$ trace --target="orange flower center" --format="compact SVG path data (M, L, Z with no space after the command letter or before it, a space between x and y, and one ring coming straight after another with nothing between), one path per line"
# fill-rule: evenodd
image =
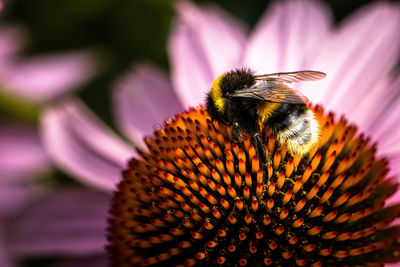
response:
M204 108L191 109L165 122L164 126L155 130L155 138L145 139L149 152L141 152L142 159L132 159L115 194L111 211L108 250L113 266L146 266L150 265L169 266L247 266L329 266L346 265L351 266L394 262L400 259L399 246L400 226L389 226L396 216L400 216L400 205L383 208L385 200L397 190L393 179L385 179L388 169L386 160L375 157L375 148L363 134L358 134L356 126L348 125L345 119L335 120L333 113L325 114L321 107L317 106L313 108L321 127L321 138L319 146L315 146L307 156L290 155L285 146L280 146L273 135L267 132L263 139L272 156L272 164L263 170L254 148L248 137L240 145L233 142L230 127L211 120Z

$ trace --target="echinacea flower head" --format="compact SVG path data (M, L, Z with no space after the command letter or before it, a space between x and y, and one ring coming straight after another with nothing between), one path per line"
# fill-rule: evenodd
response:
M354 125L350 125L343 119L334 118L333 113L325 114L321 107L316 106L314 111L323 130L319 146L315 146L307 156L290 155L285 147L276 142L276 137L271 133L263 138L273 156L273 163L267 167L267 182L264 178L263 169L248 136L241 145L233 141L230 127L212 120L204 108L192 109L166 121L162 128L156 129L154 138L145 139L149 153L141 152L142 160L132 158L119 186L112 205L110 225L110 253L113 266L145 265L212 266L224 265L229 266L336 266L340 264L346 266L364 265L398 261L400 257L398 240L400 235L399 225L389 226L400 213L400 205L384 207L385 200L397 190L396 180L387 178L388 167L386 159L375 157L376 149L364 135L359 133Z
M180 2L177 6L179 17L172 29L169 45L171 60L171 81L157 69L148 65L140 65L117 84L114 97L117 122L124 134L132 139L138 149L134 149L118 139L79 102L72 100L47 108L43 116L43 140L50 155L59 166L80 178L82 182L106 191L116 190L111 207L108 232L108 253L114 266L216 266L222 264L228 266L355 266L375 266L399 260L399 229L392 221L400 214L398 205L386 205L389 198L398 203L395 196L400 148L396 143L400 136L393 130L400 118L397 111L399 78L394 80L389 74L399 54L400 38L394 34L399 21L399 7L395 4L377 3L364 8L336 29L331 29L329 12L319 1L278 1L273 4L252 33L246 38L246 28L238 21L215 7L200 8L187 2ZM279 145L274 135L267 129L262 137L264 144L271 152L271 164L263 169L248 136L243 143L233 142L230 126L213 121L202 105L213 80L221 74L239 67L250 67L259 74L310 69L326 72L328 76L324 81L302 85L305 94L315 104L311 107L319 122L321 131L321 142L306 156L291 155L284 145ZM169 117L164 124L156 127L153 135L149 136L154 125ZM130 156L129 167L123 165ZM369 36L376 30L375 39ZM122 181L119 174L124 169Z

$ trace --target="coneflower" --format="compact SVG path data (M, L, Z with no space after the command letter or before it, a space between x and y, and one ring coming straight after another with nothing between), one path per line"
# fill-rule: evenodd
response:
M325 114L319 105L313 109L321 126L322 132L319 146L315 146L308 156L290 155L284 146L280 146L271 132L263 137L265 144L273 156L271 165L263 168L248 137L241 145L232 141L231 127L212 121L204 108L191 109L174 117L155 130L155 137L145 139L149 152L141 152L142 159L132 159L115 194L112 206L109 233L109 252L113 266L191 266L196 265L207 266L380 266L386 262L394 262L400 259L399 237L400 226L390 224L400 213L400 205L384 207L385 200L395 192L397 187L394 180L386 177L388 170L386 159L375 157L376 148L366 136L357 132L357 127L348 124L344 118L336 119L333 113Z
M386 227L371 234L360 232L373 226L397 215L396 208L385 209L355 220L365 209L378 207L395 188L393 180L381 181L388 168L385 160L373 156L374 148L389 160L389 178L400 173L399 118L400 111L399 96L400 76L394 71L400 51L398 29L400 15L398 3L378 1L361 8L337 25L331 23L332 14L322 1L290 1L273 1L252 31L248 32L240 21L215 6L197 6L188 1L179 1L176 6L177 20L172 24L168 47L170 77L152 65L136 64L131 72L118 81L112 92L116 129L138 147L144 150L143 136L151 132L154 124L171 115L202 103L214 79L222 73L238 67L249 66L259 73L313 69L327 73L328 77L320 82L306 84L303 93L314 103L319 103L339 116L343 114L378 145L374 146L341 119L333 120L333 115L322 116L322 110L316 109L323 133L319 150L302 159L290 156L268 136L264 137L265 146L272 147L272 175L265 170L265 180L259 182L251 164L258 161L248 139L244 145L231 142L229 128L212 122L202 109L179 115L158 130L155 138L146 139L151 148L140 157L133 147L123 141L78 99L57 102L44 110L41 120L42 141L53 162L88 188L78 194L61 194L57 192L45 202L58 204L53 210L39 203L40 212L31 212L20 219L22 223L13 236L7 231L7 245L14 241L13 257L64 254L83 255L85 259L74 257L74 265L107 266L108 256L104 250L104 223L111 204L105 194L101 194L103 201L99 201L99 191L113 192L128 159L134 157L112 205L113 214L109 228L109 252L115 265L135 266L145 263L162 266L191 264L204 265L219 265L217 259L226 263L254 265L281 261L282 266L321 263L325 265L353 265L353 261L361 259L374 265L382 265L381 261L396 261L395 243L381 243L397 236L395 228ZM323 227L315 236L307 233L314 227ZM54 210L65 210L65 217L54 216ZM337 177L343 178L343 187L334 183ZM257 196L257 183L261 185L263 195ZM271 221L266 227L263 222L266 213ZM387 203L399 200L399 191ZM235 176L242 179L240 189L236 183ZM223 172L230 180L230 185L225 184ZM218 147L208 146L208 137ZM190 212L181 209L187 205L191 207ZM138 232L140 227L154 227ZM193 224L193 228L185 227L186 222ZM212 175L199 172L208 169ZM353 233L346 241L345 233ZM301 188L294 193L295 184ZM286 172L293 165L292 174ZM173 173L167 167L174 166ZM233 191L238 197L230 197ZM195 130L199 124L200 134ZM190 186L199 186L197 191Z

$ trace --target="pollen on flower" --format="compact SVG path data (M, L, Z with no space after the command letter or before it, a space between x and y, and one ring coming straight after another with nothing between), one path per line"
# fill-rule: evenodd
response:
M384 208L385 200L395 192L397 187L393 178L386 178L388 170L386 159L375 157L375 148L363 134L359 134L356 127L348 124L344 118L336 119L333 113L325 114L321 107L315 106L313 110L321 126L321 136L319 146L314 147L307 156L290 155L285 146L280 146L275 137L266 129L263 139L272 156L271 164L262 170L255 150L247 136L241 144L233 142L230 127L211 120L204 108L191 109L165 122L164 126L155 130L155 138L145 138L148 152L141 152L142 159L132 159L114 196L109 223L109 241L108 250L112 266L339 266L379 266L383 263L400 261L400 226L391 224L400 213L400 204Z

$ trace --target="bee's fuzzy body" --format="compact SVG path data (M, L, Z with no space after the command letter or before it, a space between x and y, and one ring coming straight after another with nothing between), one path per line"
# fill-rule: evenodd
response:
M277 136L279 142L287 145L288 149L291 153L307 154L314 144L318 143L319 135L319 126L312 112L305 103L295 103L275 102L265 101L253 98L232 97L233 94L241 90L250 88L256 84L256 77L253 72L247 69L239 69L221 75L215 80L207 97L207 109L211 117L216 120L234 126L232 133L234 139L241 140L241 131L244 130L251 136L259 132L258 126L259 122L269 127L273 133ZM267 82L264 86L266 90L270 90L280 87L286 90L293 90L283 83Z

